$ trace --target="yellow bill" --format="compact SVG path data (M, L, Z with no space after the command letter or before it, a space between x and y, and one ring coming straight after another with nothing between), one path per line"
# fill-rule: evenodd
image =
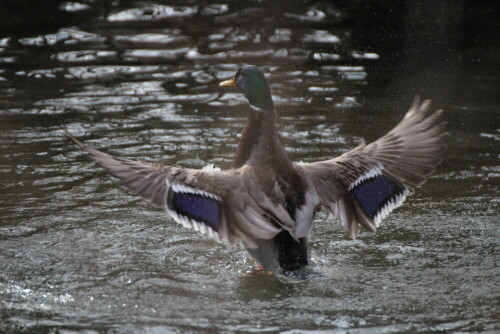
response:
M235 78L233 78L228 80L227 80L220 83L219 86L222 87L234 87L236 86L236 82Z

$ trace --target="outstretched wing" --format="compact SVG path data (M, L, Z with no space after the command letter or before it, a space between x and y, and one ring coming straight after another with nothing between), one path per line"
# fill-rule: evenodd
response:
M445 140L447 136L446 123L438 121L442 111L429 112L430 101L426 100L421 105L417 97L403 120L387 134L369 145L362 144L355 149L334 159L307 164L299 164L295 167L302 171L315 187L319 198L319 204L326 207L334 217L339 217L343 227L354 239L359 233L360 225L374 232L383 218L394 209L402 204L406 197L414 192L410 186L423 184L434 171L441 159L441 155L446 148Z
M273 197L273 192L265 193L261 190L261 185L255 183L256 177L252 167L246 167L238 169L225 171L215 170L208 171L156 165L115 157L85 145L68 133L67 135L79 146L87 151L94 160L107 169L110 174L120 179L125 186L158 207L163 207L176 221L184 226L214 237L218 240L231 245L235 239L241 239L247 248L257 248L256 239L270 239L284 229L294 233L295 223L278 199Z

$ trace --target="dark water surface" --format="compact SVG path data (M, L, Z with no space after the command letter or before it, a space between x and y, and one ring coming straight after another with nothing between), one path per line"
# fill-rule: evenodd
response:
M437 5L430 1L412 2L406 5L389 5L381 1L361 2L262 2L122 1L52 2L38 8L29 2L6 1L0 8L0 212L0 332L122 333L205 332L278 332L299 333L326 330L332 333L500 332L499 158L500 48L490 45L492 28L498 25L485 8L467 8L469 2ZM311 241L312 265L305 278L247 274L254 264L241 245L229 248L183 228L166 215L122 188L63 136L62 125L94 147L124 157L198 168L211 164L227 169L246 117L246 102L239 92L219 89L218 82L231 76L244 62L259 65L267 72L280 119L278 124L293 160L307 162L335 157L355 147L362 139L375 140L398 122L416 94L434 99L436 108L444 108L451 132L450 148L436 174L384 222L376 236L366 232L353 242L322 214L317 218Z

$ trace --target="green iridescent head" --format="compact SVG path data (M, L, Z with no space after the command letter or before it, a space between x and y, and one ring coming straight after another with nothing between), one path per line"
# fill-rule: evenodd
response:
M269 87L267 84L264 74L258 67L252 65L248 65L239 69L232 79L220 83L220 86L231 87L237 86L244 94L251 105L266 111L274 111L274 107Z

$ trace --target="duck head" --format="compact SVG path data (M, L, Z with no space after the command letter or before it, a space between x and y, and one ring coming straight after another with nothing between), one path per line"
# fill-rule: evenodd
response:
M243 93L251 105L265 111L274 112L274 107L273 102L269 87L267 83L263 72L257 67L252 65L248 65L238 69L238 70L233 78L220 83L220 87L238 87Z

